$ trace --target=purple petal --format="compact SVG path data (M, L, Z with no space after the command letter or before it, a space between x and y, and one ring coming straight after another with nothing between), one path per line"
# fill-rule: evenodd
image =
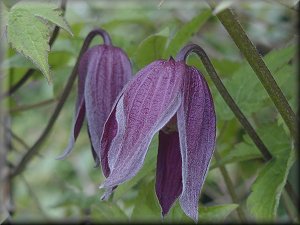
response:
M129 179L135 175L141 167L143 163L148 147L154 134L164 126L177 111L181 101L181 91L183 79L181 74L185 69L184 63L177 63L173 60L167 61L160 60L152 63L140 71L134 79L126 87L123 94L117 104L115 116L117 123L117 134L112 140L108 150L103 150L108 152L108 162L110 170L110 174L100 187L103 188L110 188L119 184ZM104 135L109 132L109 128L105 128Z
M92 155L95 162L95 167L99 167L100 163L100 160L98 155L93 147L91 139L91 137L90 132L88 127L88 134L90 141L91 151L92 149Z
M63 159L67 157L71 152L73 150L74 144L78 136L82 126L85 116L85 110L84 91L84 87L87 71L87 67L89 58L91 51L92 50L87 50L83 55L80 60L78 70L78 90L76 103L75 110L75 115L72 127L72 132L70 136L68 145L67 147L61 155L56 158L57 159Z
M167 214L172 205L181 193L182 191L182 163L180 149L179 136L178 132L165 133L164 131L159 131L159 143L157 160L156 179L156 193L160 204L162 209L162 214L163 216Z
M102 154L100 148L100 142L103 131L104 124L108 116L117 97L124 86L131 78L132 74L130 61L124 52L119 48L106 45L95 46L91 54L88 63L87 76L85 84L85 88L84 97L85 95L87 121L91 139L94 150L98 156ZM104 164L104 174L109 173Z
M193 67L188 67L185 78L184 87L184 95L182 104L179 109L177 115L178 126L180 141L182 160L182 170L183 190L179 200L182 208L185 213L194 220L197 221L198 217L198 204L200 192L206 176L215 145L216 121L214 107L211 95L206 82L202 75Z
M110 170L108 160L108 151L110 147L112 141L116 135L117 134L117 130L116 111L116 104L115 104L104 126L104 129L102 129L106 132L103 132L101 140L101 151L97 154L101 156L100 157L102 170L105 177L108 177L110 173Z

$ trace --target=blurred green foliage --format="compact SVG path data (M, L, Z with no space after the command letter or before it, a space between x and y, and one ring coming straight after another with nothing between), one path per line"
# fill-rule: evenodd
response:
M286 222L290 220L281 197L283 187L288 177L295 190L298 190L298 179L296 171L293 143L286 127L256 76L220 23L205 3L197 1L142 1L100 1L68 1L65 18L75 36L61 31L49 55L49 63L52 74L53 84L49 86L38 70L32 78L5 102L8 109L14 111L8 119L12 129L29 147L33 144L42 131L56 104L50 104L28 110L17 110L22 106L59 98L77 57L84 38L91 29L98 27L106 29L112 37L113 44L123 48L129 55L135 72L152 61L161 58L175 57L180 48L191 42L198 44L206 50L225 85L241 109L245 113L275 157L271 162L265 164L260 153L242 128L209 79L207 79L213 95L217 114L217 142L216 149L221 155L220 163L213 160L201 195L199 221L204 222L239 221L235 210L238 206L245 210L248 220ZM73 153L63 161L54 160L67 145L70 132L75 102L76 90L75 85L50 135L43 145L39 154L33 159L24 172L13 179L11 190L13 196L11 208L14 212L9 221L21 222L26 221L61 221L126 222L130 221L151 222L192 222L185 216L177 202L163 221L154 188L157 146L157 137L154 138L147 154L143 168L133 179L119 186L115 191L112 198L106 202L99 201L103 191L97 188L104 179L101 170L94 167L87 132L82 131L76 143ZM292 25L296 16L294 10L280 4L259 1L232 5L247 33L262 55L266 63L294 110L297 109L296 99L295 52L295 31ZM1 84L7 84L6 89L15 84L29 68L35 67L30 61L8 48L0 67L7 72L1 77ZM239 205L232 201L217 165L226 165L240 201ZM12 137L7 159L15 166L27 150L24 146ZM198 58L193 55L188 58L188 63L195 66L207 77L206 71ZM97 38L92 42L93 46L103 41ZM4 1L9 11L9 1Z

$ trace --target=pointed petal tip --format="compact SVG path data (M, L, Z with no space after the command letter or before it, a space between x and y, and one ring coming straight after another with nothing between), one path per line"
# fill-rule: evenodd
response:
M115 188L107 188L102 196L101 196L100 200L105 201L107 201L111 195L114 189Z
M94 168L96 168L100 167L100 161L98 159L95 163Z
M69 156L72 151L72 149L66 149L62 154L54 158L57 160L63 160Z
M195 210L192 206L191 208L187 202L186 202L181 198L180 197L179 202L180 206L184 213L196 223L198 222L198 206Z
M57 160L63 160L68 157L73 150L74 145L75 141L75 139L71 136L70 140L69 141L68 145L63 152L63 153L55 158Z
M167 216L169 212L172 207L172 206L168 208L164 207L163 208L160 204L161 211L161 215L162 219L163 219Z
M101 201L107 201L108 200L108 196L107 198L106 193L104 193L100 198Z
M68 156L64 154L63 154L61 155L60 155L56 157L55 156L55 160L63 160Z

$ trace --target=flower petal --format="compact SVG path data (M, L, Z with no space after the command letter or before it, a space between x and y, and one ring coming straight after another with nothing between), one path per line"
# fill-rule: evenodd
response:
M180 140L182 160L182 170L183 190L179 200L182 208L185 213L194 220L197 221L198 217L198 204L200 192L206 176L215 145L216 121L214 107L211 95L206 82L202 75L193 67L189 67L186 73L184 87L183 101L178 111L177 116L179 134Z
M98 155L93 147L91 139L91 137L90 132L88 127L87 131L88 129L88 135L90 140L90 144L92 152L92 155L95 162L95 167L99 167L100 163L100 159L99 159Z
M91 50L87 50L83 55L80 60L79 66L78 69L78 88L76 104L75 109L75 115L72 127L72 132L70 136L68 146L60 156L56 157L56 159L63 159L67 157L71 152L73 150L74 144L78 136L82 126L85 116L85 111L84 90L84 86L87 72L87 68L89 57L91 53Z
M172 205L181 193L182 191L182 163L180 149L179 136L178 132L165 133L164 131L159 131L159 143L157 160L156 179L156 193L160 204L162 209L162 214L163 216L167 214Z
M99 157L100 150L100 142L103 131L104 124L119 93L132 76L131 65L129 60L125 53L119 48L106 45L95 46L89 58L88 65L87 76L85 84L85 93L84 93L86 105L86 113L91 140L94 150Z
M181 102L181 91L183 79L181 75L185 68L184 63L177 63L173 60L167 61L160 60L152 63L140 71L134 79L126 87L122 96L117 104L116 111L116 119L118 127L117 133L110 146L108 152L108 161L110 170L110 174L100 187L105 188L110 188L119 184L129 179L135 175L142 166L148 147L154 134L165 125L176 112ZM103 137L109 130L109 128L105 128Z
M98 152L98 155L100 155L101 165L103 173L105 177L108 177L110 173L110 170L108 160L108 151L110 147L112 141L116 135L117 133L118 125L117 127L116 112L116 104L119 100L119 98L118 97L118 101L116 101L115 105L112 110L106 122L105 123L103 130L103 133L101 139L101 145L100 152Z

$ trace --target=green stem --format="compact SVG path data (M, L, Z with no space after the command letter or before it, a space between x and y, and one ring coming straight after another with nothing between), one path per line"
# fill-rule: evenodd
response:
M220 156L218 152L216 150L214 153L215 158L221 173L223 177L227 188L233 202L234 203L239 204L238 209L237 207L237 212L239 217L242 223L246 221L246 217L244 212L241 207L237 196L235 192L235 189L230 177L226 168L224 165L220 165L218 162L220 161Z
M81 49L75 65L69 78L59 101L51 117L48 122L47 126L46 127L39 138L38 139L22 158L21 160L15 168L11 173L9 176L14 177L19 174L22 173L26 166L30 161L38 152L40 148L41 145L49 134L52 128L60 113L65 102L71 91L72 86L75 80L80 59L83 54L87 49L89 45L93 39L96 35L102 35L103 34L101 29L98 29L91 31L86 38Z
M242 27L233 11L229 9L225 9L216 15L225 28L241 52L245 57L257 76L272 100L283 119L288 127L290 131L292 136L296 139L296 116L285 97L262 58L254 45L250 40Z

